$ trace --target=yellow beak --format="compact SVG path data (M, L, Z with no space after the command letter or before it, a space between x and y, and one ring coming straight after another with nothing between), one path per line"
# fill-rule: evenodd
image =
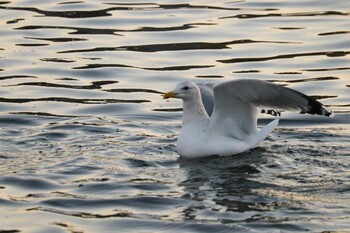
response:
M169 92L168 92L164 94L163 95L163 99L176 98L177 97L177 93L171 91Z

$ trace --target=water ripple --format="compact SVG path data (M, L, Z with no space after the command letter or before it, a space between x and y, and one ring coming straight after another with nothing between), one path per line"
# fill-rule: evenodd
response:
M17 186L30 190L42 190L53 189L58 187L57 185L47 180L41 179L32 179L24 178L16 176L4 176L0 178L0 182L8 186Z
M322 36L337 35L342 34L349 34L350 32L350 31L333 31L335 32L330 32L320 33L317 35Z
M337 232L349 229L349 148L350 140L349 57L348 34L349 3L341 0L327 1L245 1L159 2L70 0L46 1L0 1L1 29L0 110L0 205L1 232L112 232L117 229L123 232L315 232ZM283 111L278 128L257 148L237 156L190 161L178 158L175 144L181 125L181 101L164 101L160 94L172 89L179 81L218 82L235 78L268 80L300 91L317 99L337 113L333 118L301 115ZM274 116L262 115L258 122L259 127L269 123Z
M103 90L108 92L125 93L133 93L137 92L150 93L158 94L162 94L164 93L156 90L149 89L133 88L121 88L117 89L111 89Z
M123 51L128 50L126 51L145 52L156 52L171 51L194 50L207 50L230 49L229 45L242 44L258 43L285 44L299 44L296 42L274 41L258 41L247 39L243 40L238 40L223 42L213 43L201 42L181 43L161 44L139 45L132 46L110 47L106 47L87 49L75 50L61 51L57 53L75 53L109 51Z
M63 102L70 103L91 104L97 104L118 103L141 103L150 102L150 100L135 100L115 99L79 99L64 97L56 97L36 98L6 98L0 97L0 102L7 103L19 103L40 102Z
M280 59L286 59L299 57L318 56L336 57L340 57L347 56L350 52L350 51L325 51L323 52L314 52L306 53L290 54L286 54L273 56L267 57L263 57L243 58L235 58L229 59L217 60L218 62L225 63L234 63L249 62L253 62L266 61Z
M270 17L306 17L325 16L349 16L350 14L350 13L346 12L336 11L317 11L315 12L308 12L288 13L279 13L259 14L241 14L233 16L222 17L219 19L227 19L232 18L247 19L261 18Z
M70 216L74 217L85 218L94 218L98 219L109 218L135 218L136 216L130 212L128 211L114 211L117 213L109 214L97 214L86 212L79 212L63 210L52 208L38 207L34 207L36 208L30 208L26 210L29 211L39 211L52 213L57 214Z
M96 89L100 89L103 87L101 86L118 83L118 81L110 81L106 80L104 81L95 81L93 82L89 85L80 85L82 86L74 85L61 84L42 82L31 82L19 83L15 85L11 85L14 86L39 86L48 87L61 88L80 89L85 89L89 90Z
M152 197L137 197L133 198L109 199L91 199L87 200L81 199L71 199L67 198L61 199L52 199L41 202L44 205L69 209L90 208L94 207L95 208L99 208L112 206L117 207L130 207L134 208L152 210L157 209L161 210L167 208L171 208L174 206L183 202L182 200L177 200L172 198Z
M114 35L121 36L121 34L115 33L119 30L112 29L108 29L102 28L104 29L98 28L79 27L59 26L50 26L32 25L28 25L17 28L15 29L18 30L27 30L46 29L66 29L74 31L67 34L78 34L97 35L95 34Z
M121 10L121 8L116 8L118 7L104 9L100 10L82 11L52 11L42 10L38 8L32 7L8 7L0 6L0 9L9 10L24 11L28 11L40 14L47 17L53 17L74 18L89 18L102 17L110 16L112 15L108 12L110 11L117 10ZM129 8L123 8L123 10L127 10Z
M59 43L63 42L67 42L82 41L87 41L87 39L83 38L65 38L67 37L61 38L47 38L31 37L23 37L26 39L41 40L53 42L59 42Z
M75 69L91 69L106 68L110 67L125 68L133 68L145 70L156 71L177 71L186 70L197 69L210 68L215 66L213 65L197 65L179 66L159 67L140 67L128 65L120 64L88 64L88 65L77 67L72 68Z

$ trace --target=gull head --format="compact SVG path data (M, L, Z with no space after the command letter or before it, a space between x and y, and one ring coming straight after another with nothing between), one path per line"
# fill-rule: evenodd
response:
M175 98L179 98L183 100L185 100L193 98L200 95L200 91L197 85L194 83L190 81L185 81L180 83L179 83L174 90L171 91L164 94L163 97L164 99Z

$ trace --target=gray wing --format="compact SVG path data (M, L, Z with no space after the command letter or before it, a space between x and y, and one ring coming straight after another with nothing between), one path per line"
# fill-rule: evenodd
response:
M202 100L202 102L208 115L211 116L214 108L214 93L213 91L214 83L197 83L198 88L199 87ZM261 109L260 112L264 114L268 114L274 116L281 116L281 112L275 109Z
M202 100L203 104L208 115L211 116L214 106L214 96L213 89L214 83L197 83L198 88L199 87Z
M302 113L315 114L327 116L331 116L332 111L328 109L319 102L304 94L294 90L265 81L259 80L232 80L217 84L213 87L214 99L215 103L210 125L213 131L217 129L217 133L230 135L233 130L237 131L236 135L249 135L256 132L256 116L258 107L266 107L289 110L298 110Z

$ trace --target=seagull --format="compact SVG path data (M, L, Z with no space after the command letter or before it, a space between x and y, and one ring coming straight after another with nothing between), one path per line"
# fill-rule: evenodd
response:
M175 98L183 99L183 116L181 130L176 145L177 151L180 156L188 159L206 157L214 155L223 156L228 156L242 153L256 147L277 127L279 120L274 120L259 130L257 128L257 118L258 110L265 107L286 110L297 110L301 113L312 114L327 116L333 116L332 111L311 97L295 90L266 81L253 79L238 79L212 84L197 84L191 81L184 81L178 84L173 90L162 95L164 99Z

